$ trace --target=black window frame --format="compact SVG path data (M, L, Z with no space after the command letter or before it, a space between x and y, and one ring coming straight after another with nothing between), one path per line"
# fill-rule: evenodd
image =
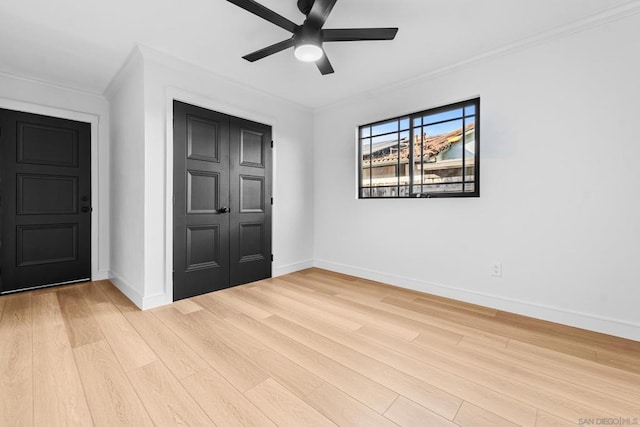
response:
M385 119L359 126L357 131L358 149L358 199L394 199L427 198L480 197L480 97L470 99L413 113ZM414 183L414 170L415 166L413 144L416 127L422 129L425 125L421 118L425 116L434 115L462 108L462 116L445 120L428 123L429 126L456 120L462 120L462 136L464 141L466 133L466 119L474 117L474 170L473 191L465 191L465 187L472 181L466 181L466 168L464 142L462 148L462 160L461 183L463 188L459 191L424 191L425 185L422 181L418 184ZM372 196L374 186L363 186L363 140L368 138L371 144L374 138L397 133L398 137L397 150L401 149L400 133L409 132L409 156L408 163L409 167L408 194L400 195L402 187L408 186L400 184L400 176L398 172L398 184L379 187L397 188L396 195L390 196ZM394 122L396 120L398 124L397 130L377 135L372 134L373 127ZM474 115L467 115L465 111L469 107L475 107ZM401 124L405 120L409 120L408 130L403 130ZM421 192L412 192L416 184L421 186ZM370 189L370 196L363 196L363 190ZM370 162L369 171L369 177L372 181L372 167ZM397 167L399 171L401 161L401 157L399 154ZM369 130L368 136L363 136L365 128ZM421 120L420 125L415 125L415 119Z

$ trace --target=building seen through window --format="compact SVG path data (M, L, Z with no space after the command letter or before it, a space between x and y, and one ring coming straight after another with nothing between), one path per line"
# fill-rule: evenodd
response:
M479 197L479 99L471 100L359 127L359 155L360 162L359 198L444 197Z

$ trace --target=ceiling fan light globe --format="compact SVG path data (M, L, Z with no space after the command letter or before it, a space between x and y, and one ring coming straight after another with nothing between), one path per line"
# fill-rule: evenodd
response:
M319 60L323 55L323 51L320 46L313 44L303 44L296 47L294 51L294 54L297 59L303 62L315 62Z

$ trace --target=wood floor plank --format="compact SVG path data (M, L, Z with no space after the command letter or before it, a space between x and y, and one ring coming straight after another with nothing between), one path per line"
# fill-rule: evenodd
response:
M471 315L467 313L454 313L450 311L442 312L449 319L461 325L480 330L490 334L513 338L532 343L543 347L554 348L576 356L595 361L596 357L594 350L581 344L564 340L558 339L548 334L543 334L527 330L502 322L498 319L491 319L480 316ZM420 313L426 313L425 306L414 302L388 297L383 300L384 303L400 307Z
M109 281L106 280L102 281L98 281L94 282L95 286L105 295L109 298L114 305L123 313L134 311L139 311L140 309L132 302L114 285Z
M445 310L440 313L451 319L455 319L457 323L495 334L504 334L512 338L516 338L520 340L532 343L545 347L553 348L584 358L591 360L595 360L595 353L592 347L581 342L574 341L568 341L555 334L550 334L546 331L519 325L514 325L513 321L506 321L501 318L488 318L468 313L457 312L453 312L449 310ZM383 301L390 304L401 306L410 310L414 310L418 312L438 310L431 306L426 306L423 304L390 298L385 298Z
M586 330L539 319L532 318L521 315L499 311L496 316L496 318L512 325L516 325L524 329L536 331L579 343L587 347L595 349L604 349L619 350L624 353L634 354L636 358L640 356L640 342Z
M270 378L260 384L244 393L263 413L268 414L276 425L285 427L289 426L293 427L312 426L334 426L336 425L306 403L294 395L281 385L274 380Z
M153 426L152 422L114 354L106 341L102 340L97 342L74 348L73 352L83 385L89 406L95 425L102 426L127 425L134 426Z
M303 398L324 383L320 378L256 340L222 319L218 319L210 312L203 312L192 315L194 321L206 327L219 339L261 369L265 373L287 388L299 397Z
M537 419L536 423L536 427L574 427L580 424L579 420L570 421L564 420L560 418L542 411L538 411Z
M213 368L222 375L239 390L243 392L263 382L269 377L259 368L210 332L210 328L195 321L191 315L184 315L171 306L156 310L152 313L157 317L178 336Z
M378 359L407 373L437 386L444 390L448 387L453 387L458 393L462 392L468 398L475 398L479 402L484 402L494 406L516 417L521 413L520 421L532 423L535 417L535 410L514 400L465 380L442 371L439 367L431 367L409 357L378 344L368 341L364 338L352 335L331 326L319 318L314 317L292 310L280 308L277 313L296 323L362 353ZM419 401L427 407L430 403ZM426 399L426 396L420 396L416 399ZM257 288L251 292L260 292ZM404 345L411 345L405 341Z
M628 357L618 352L602 349L596 351L598 363L613 367L620 368L633 373L640 374L640 357L635 355L632 357Z
M432 361L428 354L428 349L417 348L411 343L407 343L384 334L377 333L369 330L361 335L377 345L368 343L353 339L353 345L366 346L376 353L376 357L386 361L391 364L398 363L397 360L402 360L402 364L396 366L403 369L410 369L418 378L422 378L460 398L496 413L520 425L534 426L536 408L500 391L500 387L493 384L487 384L480 381L471 381L468 376L458 372L453 366L438 360ZM409 360L395 354L399 353L410 358ZM412 364L411 358L415 360ZM386 351L379 347L386 348Z
M480 314L490 317L494 317L498 314L498 310L491 308L454 300L433 295L425 294L414 299L415 302L431 305L446 306L458 310L469 311L473 313Z
M304 400L312 407L336 424L342 426L378 426L397 427L396 424L390 421L345 393L330 385L325 383L308 395Z
M454 341L457 342L464 336L470 336L482 340L488 340L492 342L506 341L507 337L503 335L490 333L460 324L450 320L445 316L440 315L436 313L430 313L428 310L422 311L411 310L404 308L400 305L395 305L384 302L387 298L391 298L394 296L387 296L380 301L373 303L365 301L363 304L377 310L376 312L381 318L387 315L384 313L391 313L396 321L404 323L411 322L423 335L427 334L433 337L437 340L441 339L450 342ZM410 304L413 300L406 300Z
M73 286L80 293L90 310L92 306L105 303L110 303L111 301L94 282L88 282Z
M275 307L284 307L287 309L293 309L307 313L311 316L322 319L327 322L331 322L335 326L345 330L352 331L363 328L372 328L392 332L387 318L378 318L378 322L370 321L377 317L361 318L360 323L340 317L321 309L317 310L309 309L309 304L305 298L301 298L299 294L292 293L286 289L276 288L269 286L255 287L252 292L259 292L263 294L259 300L266 298L273 298L281 303ZM461 340L463 335L449 331L407 318L400 320L394 316L392 320L398 321L409 328L423 334L427 334L436 341L450 342L455 344ZM371 307L378 307L379 302ZM354 300L355 303L360 300ZM367 322L367 326L363 325Z
M3 312L4 310L5 303L7 298L6 296L0 296L0 320L1 322Z
M95 320L114 353L118 359L125 372L141 367L157 360L157 356L141 337L136 330L126 319L116 306L98 290L94 287L93 292L81 292L82 296L94 294L88 298L95 302L88 304ZM103 299L96 298L96 294L101 294Z
M474 335L480 338L488 336L494 339L504 338L504 337L456 324L452 322L448 322L440 316L434 316L424 312L419 312L406 309L398 305L385 304L384 300L376 301L361 300L356 297L350 297L346 299L341 296L331 297L320 295L318 299L322 299L321 307L327 306L331 300L331 306L336 305L336 310L343 315L352 316L358 316L365 319L360 322L366 327L374 326L383 331L393 332L392 328L397 327L429 334L437 340L442 339L448 341L459 341L464 334ZM314 298L302 298L299 293L297 298L301 298L303 302L309 301L314 304ZM289 289L298 289L292 285L288 285ZM406 338L410 340L411 335L407 334ZM412 302L407 299L407 303ZM266 286L261 289L270 287Z
M173 303L173 307L183 314L188 314L193 312L198 311L203 309L202 305L196 302L196 299L182 299L184 300L177 301Z
M215 294L216 298L227 306L236 311L241 310L245 314L258 320L263 319L273 314L269 311L263 310L254 306L243 304L242 301L237 298L235 288L231 288Z
M633 381L619 381L608 375L594 371L595 363L582 360L574 357L574 363L559 363L554 360L527 353L514 351L510 349L499 349L470 341L465 338L458 345L471 350L477 353L488 356L507 369L523 368L535 372L590 390L606 394L615 399L630 402L640 402L640 375ZM625 372L625 380L631 379L632 375ZM581 366L579 362L585 363Z
M444 309L450 308L456 311L462 310L491 317L495 317L498 311L494 309L437 296L425 294L384 284L356 279L347 280L343 277L332 277L322 272L318 271L306 275L305 279L314 279L320 282L326 287L327 291L332 290L334 295L348 295L351 297L358 297L362 298L363 294L368 296L370 299L379 301L385 297L391 295L412 301L423 303ZM300 281L304 279L298 279L296 275L296 281Z
M456 424L462 427L517 427L517 425L505 419L467 402L464 402L454 420Z
M219 317L222 318L234 315L236 312L227 305L229 304L223 304L219 295L223 291L218 291L218 292L200 295L193 299L198 302L199 305L205 308Z
M103 340L104 336L91 311L84 299L80 290L76 287L64 288L56 292L60 307L70 341L73 348L97 342Z
M333 360L337 361L343 365L380 384L426 407L436 413L448 419L453 419L461 403L461 399L443 390L380 361L329 339L280 317L274 316L265 320L265 324L294 340L301 343Z
M248 290L236 291L237 299L248 304L250 307L261 307L265 311L269 311L271 315L276 310L283 307L292 309L303 310L311 316L321 317L326 321L339 328L351 331L361 328L362 324L332 313L327 313L327 311L313 307L298 300L286 292L284 288L274 292L272 287L263 286ZM246 311L246 305L241 307ZM257 320L263 319L269 316L265 316ZM260 292L258 295L255 291Z
M127 374L154 423L159 426L178 425L204 426L212 424L212 420L208 417L175 377L171 373L161 361L155 361L145 366L132 370Z
M415 358L421 358L434 367L451 372L503 394L511 397L532 407L539 408L570 420L583 415L596 416L603 411L594 409L590 405L576 401L570 397L564 397L549 392L547 387L541 388L531 384L514 379L512 375L501 375L486 369L486 366L478 367L479 354L468 355L443 348L436 348L416 342L407 347L403 341L387 337L371 337L384 345L388 345L405 353ZM500 408L492 408L486 404L481 404L471 399L460 396L472 403L484 408L518 424L523 424L509 414L501 412ZM493 367L502 365L498 363Z
M582 387L569 382L558 379L555 374L547 375L513 364L507 364L502 360L472 349L459 349L457 353L455 347L444 347L438 350L454 355L455 359L481 369L487 372L491 372L540 391L567 401L564 407L564 412L556 414L563 415L568 419L576 419L580 414L597 413L599 410L601 415L611 415L625 413L640 413L640 404L633 404L623 401L616 397L607 395L598 390ZM551 412L551 407L538 406Z
M436 427L455 427L456 424L401 396L400 396L383 415L392 421L402 427L412 427L422 425Z
M123 313L128 322L134 327L140 336L158 356L178 379L188 377L209 367L206 361L194 351L177 335L164 325L158 321L151 312L133 311Z
M55 293L50 292L34 295L32 299L33 305L33 374L36 379L33 384L34 402L34 425L67 425L84 426L92 424L92 419L86 399L71 347Z
M33 388L32 331L32 307L31 295L27 293L22 293L2 297L4 304L4 309L0 324L0 342L2 350L0 354L0 425L13 426L29 426L33 424Z
M365 404L379 413L383 413L397 397L396 393L364 376L325 356L302 345L247 316L241 315L226 319L227 321L248 334L261 341L266 345L310 371L319 377Z
M221 426L247 426L264 427L275 426L267 416L259 410L241 393L237 390L211 367L197 374L183 379L182 383L185 388L216 425Z
M573 367L577 367L591 372L600 378L604 378L608 381L615 382L615 384L624 386L632 391L632 395L639 392L638 385L640 382L640 375L615 367L607 366L547 348L539 347L535 345L514 340L510 340L507 347L507 351L533 356L537 358L555 363L568 368ZM537 363L532 363L532 366L538 366Z
M365 305L319 293L316 293L313 298L302 297L298 292L298 295L292 294L292 298L301 298L302 301L314 307L363 325L369 325L374 324L379 328L409 341L413 340L419 333L419 329L412 326L406 327L390 321L379 313ZM295 289L295 286L287 285L280 285L287 288ZM406 319L394 319L403 324Z
M284 281L288 281L295 285L303 286L308 289L328 295L334 295L343 294L351 296L358 294L361 298L369 300L378 301L386 295L382 288L373 286L368 286L356 280L349 280L334 276L330 276L323 274L318 274L313 273L303 276L285 276L278 278Z

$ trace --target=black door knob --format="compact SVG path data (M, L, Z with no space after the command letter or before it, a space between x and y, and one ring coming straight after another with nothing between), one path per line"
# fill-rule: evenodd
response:
M217 210L217 212L222 214L223 213L227 213L231 211L231 209L227 207L222 207Z
M86 213L91 211L91 208L86 206L82 206L84 207L81 207L81 211L82 213Z

